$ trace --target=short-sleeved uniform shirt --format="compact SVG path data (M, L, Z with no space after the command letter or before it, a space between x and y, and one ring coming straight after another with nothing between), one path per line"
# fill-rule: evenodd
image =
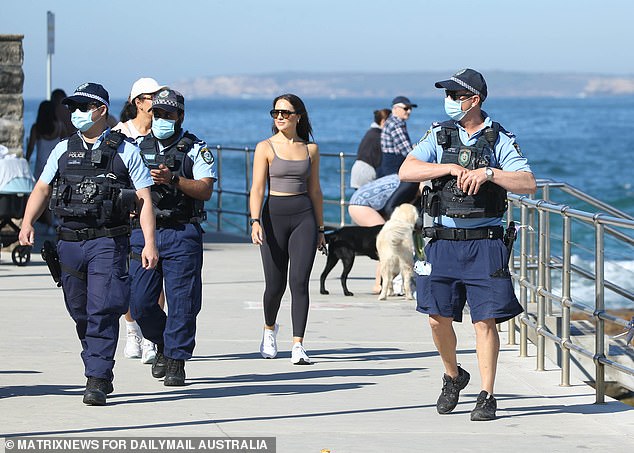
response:
M513 134L500 129L499 136L494 148L494 156L489 166L507 171L524 171L531 172L527 159L523 156ZM441 129L440 123L434 123L430 129L409 154L422 162L438 163L442 162L443 148L437 141L437 134ZM465 219L442 216L434 219L435 223L445 227L464 228L474 228L501 225L502 217L490 218L479 218ZM492 126L492 121L485 112L481 112L485 118L481 129L470 137L467 132L458 121L454 122L458 130L461 141L466 146L474 146L485 128Z
M118 180L129 180L134 188L137 190L152 186L153 182L148 169L144 164L139 153L139 149L133 141L124 140L113 157L112 171ZM53 149L49 157L40 177L40 181L50 185L60 173L59 169L65 169L69 160L68 139L64 139ZM108 128L99 137L95 143L91 146L84 141L83 137L79 131L75 132L80 136L83 147L86 151L98 148L109 132ZM89 225L75 225L71 222L62 225L71 228L81 228Z

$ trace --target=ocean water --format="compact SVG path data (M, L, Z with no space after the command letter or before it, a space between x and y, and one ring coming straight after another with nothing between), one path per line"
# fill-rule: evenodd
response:
M629 134L634 105L634 97L553 99L549 98L497 99L493 97L483 105L492 118L514 133L537 178L566 182L634 217L634 172L632 168L634 142ZM272 122L268 114L272 100L240 99L222 100L195 100L186 102L185 127L206 141L212 148L217 145L253 148L257 142L270 136ZM314 132L314 138L323 154L346 153L346 172L351 168L358 144L371 123L373 110L390 107L388 99L305 99ZM634 249L608 239L606 243L606 278L634 290ZM410 138L415 143L424 135L432 122L445 120L442 97L431 99L411 99L420 106L414 110L408 123ZM243 154L224 152L222 180L223 189L245 190L245 163ZM573 251L577 264L591 268L594 245L592 230L584 225L573 226ZM339 159L323 157L321 167L321 185L326 199L339 199ZM39 101L27 100L25 104L25 129L27 133L35 119ZM223 207L246 212L245 197L224 195ZM586 296L593 293L591 283L577 279L574 292ZM326 207L327 222L338 223L338 206L330 205ZM606 292L608 304L615 307L627 305L624 298ZM122 109L123 101L113 101L111 112L116 115ZM569 205L571 200L555 193L552 199ZM244 224L238 217L234 224L223 225L226 229L239 228ZM572 207L585 210L589 207L579 204ZM353 189L346 189L347 198L353 193Z

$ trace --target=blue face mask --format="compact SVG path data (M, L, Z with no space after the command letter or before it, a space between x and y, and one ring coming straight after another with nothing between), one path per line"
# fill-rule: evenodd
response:
M77 109L71 113L71 122L76 128L82 132L84 132L91 128L95 123L92 119L92 115L95 110L86 111L88 112L83 112Z
M169 120L161 118L154 118L152 122L152 132L155 137L159 139L166 139L172 136L175 132L175 126L176 120Z
M455 121L459 121L463 119L466 114L470 111L473 106L466 111L462 111L462 103L469 99L465 99L461 101L453 100L448 95L445 99L445 111L447 115Z

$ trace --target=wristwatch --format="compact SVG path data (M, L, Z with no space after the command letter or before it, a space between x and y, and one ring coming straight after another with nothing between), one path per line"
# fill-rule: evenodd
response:
M170 184L173 185L177 185L180 179L180 178L177 174L173 174L170 180Z
M252 218L249 220L249 224L252 226L255 223L260 223L260 219L258 218Z
M486 167L485 169L485 173L487 181L491 181L493 179L494 175L493 169L490 167Z

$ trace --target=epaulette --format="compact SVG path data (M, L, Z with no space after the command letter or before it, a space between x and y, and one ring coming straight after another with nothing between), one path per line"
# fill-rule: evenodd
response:
M516 138L516 135L513 133L506 130L500 125L500 129L499 130L508 137L511 138Z

